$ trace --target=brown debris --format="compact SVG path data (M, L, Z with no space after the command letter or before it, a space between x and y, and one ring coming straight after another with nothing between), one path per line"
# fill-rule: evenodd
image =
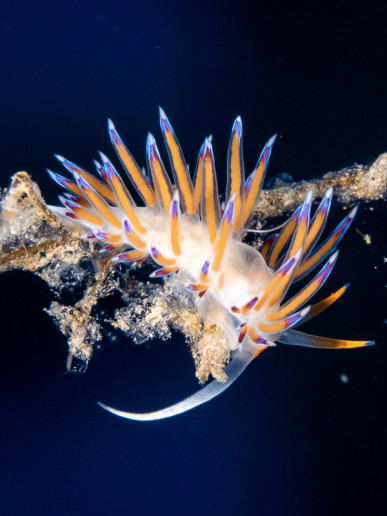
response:
M196 376L202 384L206 382L211 374L214 378L220 382L225 382L227 379L224 369L230 359L230 352L227 340L220 327L215 325L208 325L205 323L200 337L194 339L191 345L191 349L196 368Z
M68 340L69 351L68 364L72 365L71 357L75 357L87 364L92 355L94 344L102 339L100 324L92 314L92 311L100 299L107 296L116 289L115 280L107 281L110 274L108 260L105 260L104 265L96 275L94 283L87 288L82 299L73 306L63 305L55 301L51 303L50 308L45 311L51 315L62 333Z

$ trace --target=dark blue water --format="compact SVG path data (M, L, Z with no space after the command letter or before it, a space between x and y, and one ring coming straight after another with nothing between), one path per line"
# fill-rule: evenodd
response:
M45 284L34 276L17 272L0 276L2 338L1 342L0 507L3 515L182 515L259 515L384 514L386 510L386 407L385 274L383 270L385 209L376 205L362 207L353 227L342 244L339 262L320 297L351 281L352 287L342 300L304 328L308 332L341 338L376 339L376 347L360 350L330 352L280 346L265 352L230 390L212 403L175 419L146 424L125 421L103 412L96 404L97 399L133 411L148 411L176 401L197 389L191 357L182 337L137 348L129 340L105 341L84 376L64 375L67 343L42 309L54 299ZM192 168L204 136L212 133L218 173L225 169L227 144L233 119L240 113L244 122L246 167L252 168L265 141L276 131L281 135L272 157L269 175L288 172L296 179L312 177L359 162L368 163L387 150L385 47L385 14L376 2L309 2L298 6L290 2L191 2L59 2L3 2L0 16L2 185L7 186L10 174L27 169L42 187L46 199L53 203L58 189L45 175L45 166L60 171L52 154L59 153L87 168L99 148L111 155L105 120L110 116L139 162L143 165L146 133L149 129L159 138L157 106L165 108ZM372 235L372 246L367 246L355 229ZM332 218L343 215L338 207ZM339 380L343 373L350 382Z

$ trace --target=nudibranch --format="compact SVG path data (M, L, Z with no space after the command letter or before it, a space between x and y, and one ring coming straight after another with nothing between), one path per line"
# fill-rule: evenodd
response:
M348 284L316 304L307 304L327 279L337 259L337 247L356 214L356 208L352 209L332 233L320 244L320 240L329 212L333 191L329 188L311 218L312 191L308 192L304 200L278 232L267 239L259 251L242 241L253 217L276 135L268 140L252 173L245 179L242 145L242 121L238 116L233 124L227 158L227 184L223 209L219 199L211 136L206 138L200 150L193 181L176 135L164 111L160 108L160 124L173 176L173 183L162 160L154 137L149 133L146 144L147 173L140 168L120 137L111 120L107 122L110 138L121 163L143 205L137 205L113 164L104 154L100 153L100 161L93 161L100 179L61 156L56 157L73 176L73 181L49 170L50 176L68 191L59 198L63 207L49 207L62 220L80 225L86 233L82 237L99 241L103 252L110 253L111 263L140 262L149 258L158 266L150 276L163 279L177 292L189 297L206 323L217 325L227 338L232 358L225 368L226 382L214 380L183 401L158 411L140 414L117 410L100 403L103 408L123 418L146 421L167 418L189 410L212 399L230 386L254 358L267 348L278 343L328 349L351 348L372 345L372 341L347 341L305 334L293 328L324 311L346 291ZM289 287L315 270L325 262L311 280L296 295L285 301Z

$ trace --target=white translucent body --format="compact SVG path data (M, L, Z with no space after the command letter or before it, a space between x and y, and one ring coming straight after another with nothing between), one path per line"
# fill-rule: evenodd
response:
M209 289L203 297L199 297L197 293L187 291L186 284L200 282L200 273L205 262L213 259L211 243L207 227L197 216L181 215L180 222L181 232L180 241L181 253L177 256L173 253L170 241L170 216L159 208L137 207L136 214L146 230L146 235L139 235L146 245L146 251L149 255L153 245L163 256L176 259L176 264L179 269L178 273L165 278L171 285L194 301L204 321L220 326L225 333L231 350L238 348L239 325L246 321L245 317L233 314L230 309L235 306L242 307L260 292L261 292L273 276L273 272L266 264L260 253L255 249L230 236L228 240L219 270L215 272L209 270L210 280ZM122 252L130 248L129 240L123 230L118 230L108 223L101 228L81 220L82 227L90 232L103 231L110 234L121 236L123 244ZM111 210L120 221L126 218L121 209L112 207ZM58 215L64 215L64 208L50 207ZM263 317L259 314L252 314L257 324ZM101 215L94 210L95 215ZM155 264L155 269L160 267Z

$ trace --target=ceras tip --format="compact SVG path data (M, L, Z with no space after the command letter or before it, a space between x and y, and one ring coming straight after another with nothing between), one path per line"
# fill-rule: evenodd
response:
M331 185L331 187L327 189L324 195L319 208L323 214L327 214L330 207L333 195L333 188Z
M120 138L113 123L109 118L108 121L108 130L110 138L114 146L115 145L121 146L124 144L123 143Z
M76 201L71 197L68 197L64 195L58 195L58 198L61 203L65 206L67 206L66 201L70 200L69 199L74 202Z
M86 189L90 189L91 191L92 187L89 184L78 172L74 171L72 172L74 177L74 178L81 189L85 190Z
M152 134L148 133L146 144L146 153L151 160L154 161L156 160L158 155L158 151L156 141Z
M348 219L352 220L356 215L358 210L358 206L355 206L350 212L348 215Z
M334 264L336 261L338 257L339 251L340 250L336 250L329 258L328 263L330 264Z
M100 159L101 157L102 162L104 165L108 163L110 164L110 161L106 155L101 151L99 151Z
M330 186L327 190L324 197L329 198L331 198L333 195L333 186Z
M107 172L100 162L96 161L98 160L93 160L94 165L97 171L103 180L108 184L109 184L109 177Z
M93 163L97 171L100 173L100 171L102 167L101 163L100 163L96 160L94 158Z
M288 317L286 321L286 327L289 328L295 325L296 324L307 315L310 310L311 306L310 305L305 308L294 314Z
M313 198L313 191L311 187L308 191L304 202L305 202L306 205L310 205Z
M278 133L274 134L268 141L267 140L266 147L272 147L274 144L278 136Z
M242 132L242 121L240 116L238 116L235 120L232 129L232 133L235 133L236 137L240 140Z
M46 169L47 172L51 178L52 179L61 186L67 188L71 183L72 182L68 179L48 169Z
M148 131L147 139L147 143L146 141L147 146L154 146L156 145L156 141L153 135L149 132Z
M159 105L159 113L160 119L165 120L167 120L167 117L165 112Z
M111 258L110 261L113 262L123 262L130 261L126 253L123 253L116 255Z
M79 208L78 204L76 204L73 200L69 199L66 199L62 197L62 201L65 206L70 209L75 209Z
M302 205L301 206L300 218L299 220L305 223L307 223L309 218L310 213L310 209L313 197L313 193L312 189L309 189L309 190Z
M71 201L75 202L79 201L80 198L77 196L68 192L64 192L62 197L60 194L58 197L60 200L63 196L68 199L73 200Z
M120 255L116 255L116 256L111 257L110 261L113 262L124 261L126 260L121 260Z
M206 138L204 143L204 147L203 151L204 155L207 159L210 158L213 152L212 145L211 141L207 138Z

